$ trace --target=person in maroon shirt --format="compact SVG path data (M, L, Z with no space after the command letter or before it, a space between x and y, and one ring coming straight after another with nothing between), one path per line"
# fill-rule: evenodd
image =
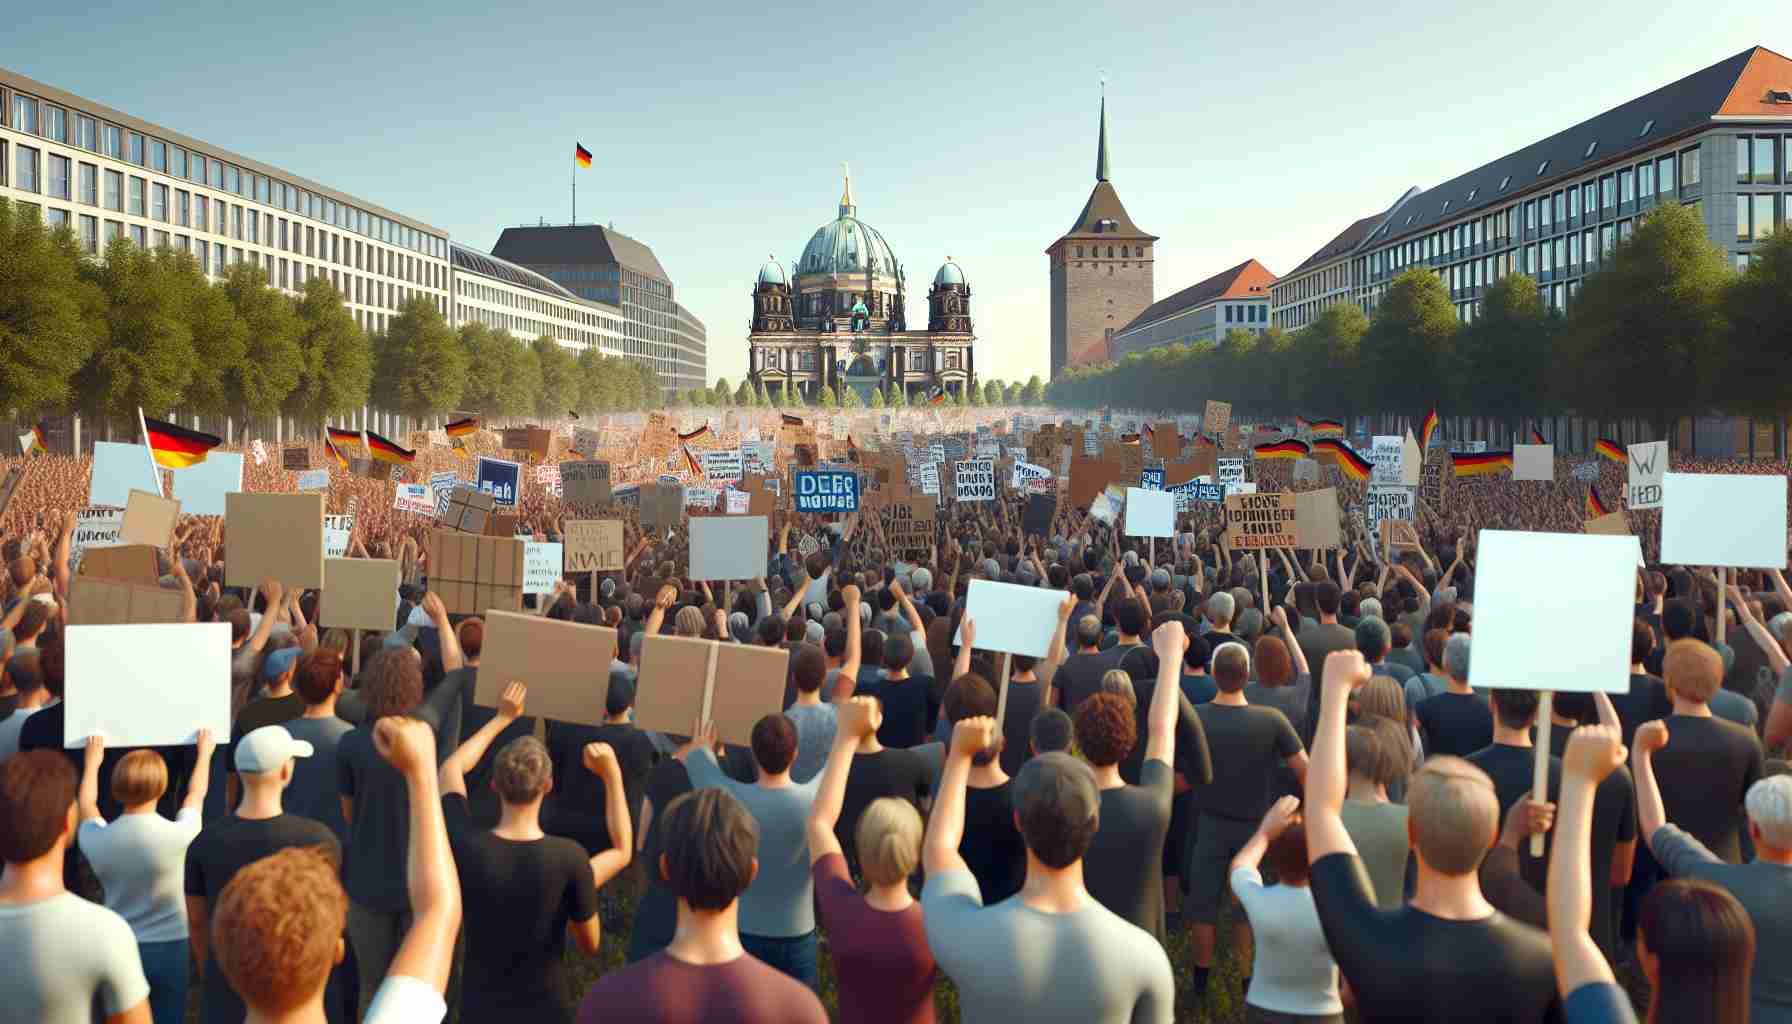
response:
M852 882L835 829L843 805L847 779L857 747L881 725L881 710L876 698L858 697L840 705L835 739L806 828L820 918L827 931L838 980L840 1019L865 1024L932 1024L935 963L926 939L921 906L911 897L906 881L919 865L923 823L912 803L897 796L875 799L859 817L855 838L861 869L871 889L862 896Z
M722 1024L829 1024L823 1005L808 987L744 952L738 930L739 898L757 874L758 827L751 813L734 797L720 788L703 788L674 799L657 823L662 849L657 867L677 897L677 932L667 949L621 970L607 973L588 989L580 1003L577 1024L613 1021Z

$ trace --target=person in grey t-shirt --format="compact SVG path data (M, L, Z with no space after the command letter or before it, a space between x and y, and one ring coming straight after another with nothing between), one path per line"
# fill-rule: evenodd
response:
M796 783L805 783L816 777L824 767L834 741L837 723L833 695L821 692L830 675L824 650L805 643L794 654L792 660L792 679L796 692L796 700L785 712L797 731L798 750L789 775ZM861 619L858 611L860 598L859 589L850 584L843 588L845 607L844 648L838 673L847 679L856 679L861 662Z
M1013 803L1026 846L1028 879L1024 892L986 909L976 880L958 852L964 828L966 787L974 755L993 749L1000 732L993 718L979 716L958 721L922 853L927 876L922 899L927 940L938 964L956 983L966 1022L1022 1020L1037 1024L1168 1024L1174 1016L1174 981L1167 955L1151 935L1105 908L1084 889L1081 860L1099 826L1100 798L1092 768L1067 754L1051 753L1028 760L1013 784Z

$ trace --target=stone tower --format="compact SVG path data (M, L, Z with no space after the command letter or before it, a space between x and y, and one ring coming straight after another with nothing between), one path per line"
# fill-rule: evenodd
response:
M1157 237L1144 232L1131 220L1110 180L1109 147L1104 95L1101 103L1095 185L1071 229L1048 247L1051 305L1051 370L1053 377L1066 368L1110 359L1112 336L1154 301L1153 247Z

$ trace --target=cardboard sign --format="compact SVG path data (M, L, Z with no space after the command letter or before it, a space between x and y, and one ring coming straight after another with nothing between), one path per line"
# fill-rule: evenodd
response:
M1057 501L1055 495L1045 494L1030 494L1023 510L1022 519L1023 535L1031 537L1049 538L1052 533L1052 523L1056 515Z
M399 600L400 562L388 559L326 558L324 572L325 581L318 608L318 625L322 627L384 631L394 629Z
M1218 437L1226 434L1230 426L1231 407L1230 403L1207 400L1203 417L1203 431L1211 436Z
M904 562L923 563L930 559L936 534L937 500L923 494L891 505L892 522L885 532L891 548L891 556Z
M1225 499L1226 525L1225 541L1233 551L1297 547L1296 522L1297 512L1296 497L1293 493L1278 492L1255 494L1232 494Z
M1381 538L1380 522L1385 519L1403 520L1410 522L1415 518L1415 489L1401 486L1382 486L1372 485L1367 489L1365 501L1365 523L1368 533L1374 538Z
M475 484L478 490L491 495L495 506L510 508L516 507L520 497L520 467L518 463L481 456L478 460L475 478Z
M1518 481L1532 480L1554 482L1554 446L1549 444L1541 445L1518 444L1513 446L1513 480Z
M311 469L310 450L307 446L289 446L282 449L282 468L291 471L301 471Z
M1626 517L1622 511L1617 511L1583 522L1583 532L1587 534L1614 536L1632 536L1631 530Z
M644 528L664 529L678 526L683 518L684 503L683 488L680 484L661 481L653 484L643 484L640 494L641 509L639 514Z
M527 452L530 448L530 432L528 427L507 427L500 430L500 446L507 450Z
M564 571L568 574L597 571L621 571L624 566L624 523L619 520L569 520L564 525Z
M175 527L182 508L182 501L163 498L149 492L132 491L128 497L116 542L120 544L141 544L165 549L171 544Z
M1108 486L1120 479L1120 466L1097 459L1073 456L1070 463L1069 482L1069 500L1073 507L1090 506L1096 498L1103 493Z
M1475 591L1474 653L1468 682L1474 687L1577 692L1627 693L1629 687L1630 641L1634 617L1634 592L1639 545L1634 538L1535 532L1480 530ZM1538 635L1538 623L1575 623L1572 637L1552 640ZM1572 580L1573 586L1538 586L1538 580Z
M428 484L398 484L395 491L394 509L433 517L436 511L436 502L432 491Z
M523 593L528 594L550 594L562 576L562 543L526 541L524 545Z
M973 502L994 501L996 497L996 481L993 461L988 459L967 459L954 464L955 499L961 502Z
M1180 434L1177 424L1174 420L1157 422L1151 429L1150 440L1152 452L1155 457L1165 460L1175 458L1180 454L1181 446Z
M740 448L704 451L702 458L705 479L717 482L729 482L738 481L744 475L744 459Z
M1444 484L1446 476L1445 469L1447 457L1442 449L1434 448L1427 452L1421 470L1419 485L1420 497L1435 510L1442 508Z
M12 495L23 475L23 467L12 467L0 476L0 516L3 516L10 502Z
M108 748L190 745L196 742L199 728L209 728L217 739L230 736L230 627L228 623L83 625L68 628L66 645L64 746L81 748L89 735L104 734Z
M90 548L80 562L80 574L97 578L153 586L158 585L159 571L158 548L151 545L131 545L112 544Z
M89 506L125 507L131 490L141 490L161 495L160 473L153 462L149 449L145 445L96 441L94 446L93 463L88 501Z
M317 470L310 470L300 473L296 482L296 489L302 492L327 490L329 486L329 471L322 469Z
M496 537L516 537L519 531L520 518L514 515L502 514L495 514L488 517L482 535Z
M1379 537L1381 549L1385 556L1392 557L1405 550L1417 549L1421 546L1416 530L1410 521L1399 519L1386 518L1381 520Z
M1124 534L1131 536L1158 537L1173 537L1176 516L1174 495L1164 491L1130 488L1126 491Z
M435 529L430 535L428 557L430 590L438 594L449 612L460 614L484 614L491 610L518 610L521 606L524 542L510 537L490 537Z
M827 470L795 470L793 474L793 493L796 511L804 513L845 513L858 511L860 506L860 482L857 474L849 471Z
M1245 471L1245 460L1241 458L1225 458L1216 460L1215 482L1224 485L1242 484L1246 482Z
M487 523L495 507L495 499L491 494L465 485L456 486L450 495L445 509L438 506L437 522L440 527L459 532L483 534Z
M687 736L698 719L712 720L723 743L749 744L754 725L766 715L779 712L789 667L789 654L782 649L659 635L645 638L637 692L636 723L639 728Z
M112 580L83 575L71 580L68 612L70 625L97 625L178 623L184 620L185 595L182 590Z
M1294 483L1316 483L1318 479L1318 463L1310 458L1298 458L1295 462L1292 472L1292 479Z
M734 580L751 579L765 574L768 554L769 520L759 516L722 516L692 518L690 528L690 580Z
M1661 559L1664 564L1752 568L1785 568L1787 564L1787 478L1782 475L1704 474L1665 473L1662 486Z
M1049 657L1051 641L1055 635L1063 593L1049 588L1014 585L973 578L968 585L965 617L974 620L976 627L975 649L1026 655L1041 658ZM953 637L954 644L962 644L962 628Z
M1662 507L1663 478L1669 469L1668 445L1665 440L1628 446L1626 506L1634 511Z
M323 586L323 533L324 495L316 493L280 494L242 492L226 495L225 530L226 586L255 587L269 576L290 588L316 589Z
M486 614L480 669L475 687L475 703L495 708L508 681L523 681L528 687L527 710L532 716L585 725L602 724L608 687L609 667L617 651L616 629L550 619L500 609Z
M1296 547L1304 549L1326 549L1339 547L1341 543L1340 508L1335 488L1295 493L1296 514L1295 527Z

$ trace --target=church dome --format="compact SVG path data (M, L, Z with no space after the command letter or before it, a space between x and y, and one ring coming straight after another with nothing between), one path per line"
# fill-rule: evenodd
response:
M889 245L877 230L848 213L843 213L837 219L817 230L805 247L796 269L798 274L863 274L869 271L877 275L894 278L897 274L897 261Z
M784 270L774 259L769 259L761 268L758 277L758 285L784 285L788 283Z
M966 280L960 267L948 257L947 261L938 270L933 282L935 286L957 285L962 286L967 284Z

